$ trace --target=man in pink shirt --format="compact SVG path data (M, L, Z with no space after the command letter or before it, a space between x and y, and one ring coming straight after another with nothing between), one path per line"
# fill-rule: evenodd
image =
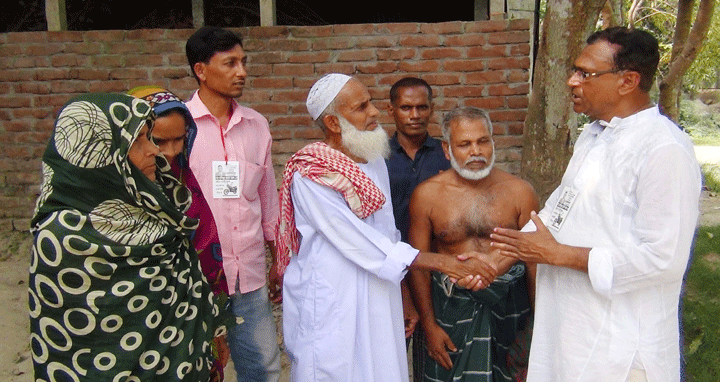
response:
M194 33L186 42L186 52L191 69L199 85L199 89L186 104L196 123L198 131L189 163L216 224L218 243L199 249L201 259L212 255L225 277L233 312L240 319L228 334L228 342L239 381L278 381L280 372L280 354L277 343L277 333L269 299L277 303L281 302L281 281L277 271L274 240L279 204L271 156L271 136L266 118L250 108L241 106L233 99L241 96L247 75L241 37L227 30L215 27L203 27ZM270 251L273 261L266 283L266 246ZM201 227L196 233L196 244L205 236L213 236L216 232L204 232ZM207 275L218 273L206 268L203 260L203 271Z

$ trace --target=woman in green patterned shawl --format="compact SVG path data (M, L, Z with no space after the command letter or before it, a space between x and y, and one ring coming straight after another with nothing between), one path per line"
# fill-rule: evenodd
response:
M213 358L211 343L214 336L223 334L224 327L217 325L219 309L213 301L211 291L200 270L196 253L190 247L189 238L198 222L184 215L191 200L187 189L166 171L169 166L156 166L157 148L147 138L155 117L149 104L132 96L120 94L86 94L72 100L61 110L42 162L44 180L32 224L34 243L30 267L29 296L32 353L36 381L209 381Z

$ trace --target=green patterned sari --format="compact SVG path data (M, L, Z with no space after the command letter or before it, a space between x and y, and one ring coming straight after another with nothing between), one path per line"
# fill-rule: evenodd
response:
M157 157L157 181L153 182L128 160L128 151L145 123L152 124L154 113L145 101L124 94L88 94L73 99L61 110L42 162L44 179L32 224L34 243L30 267L29 294L31 345L36 381L208 381L213 360L211 339L225 330L218 323L219 308L213 301L211 290L200 270L197 256L188 241L198 221L183 215L190 203L190 193L169 173L169 167L162 156Z

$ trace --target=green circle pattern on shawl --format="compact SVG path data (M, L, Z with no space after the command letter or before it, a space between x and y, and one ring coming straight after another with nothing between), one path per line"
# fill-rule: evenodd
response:
M43 181L32 224L35 239L30 263L29 296L32 353L36 381L207 381L213 360L211 339L226 329L218 324L219 308L214 302L210 288L200 270L196 253L191 249L189 239L198 221L183 215L190 203L190 193L160 165L155 184L129 161L128 152L144 124L152 125L154 114L146 102L124 94L87 94L74 99L62 108L43 159Z

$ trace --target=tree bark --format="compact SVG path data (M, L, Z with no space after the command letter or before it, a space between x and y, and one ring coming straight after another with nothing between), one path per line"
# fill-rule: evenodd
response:
M659 84L659 105L665 115L677 122L679 114L678 102L679 102L683 77L702 48L711 23L716 0L700 0L695 20L690 28L695 0L679 0L676 27L673 39L673 45L668 73L662 79Z
M542 23L538 53L535 70L531 98L525 123L524 145L520 175L532 184L543 203L558 184L572 153L572 148L578 134L578 117L572 110L567 83L569 68L584 46L584 41L594 29L605 0L548 0L546 13Z

